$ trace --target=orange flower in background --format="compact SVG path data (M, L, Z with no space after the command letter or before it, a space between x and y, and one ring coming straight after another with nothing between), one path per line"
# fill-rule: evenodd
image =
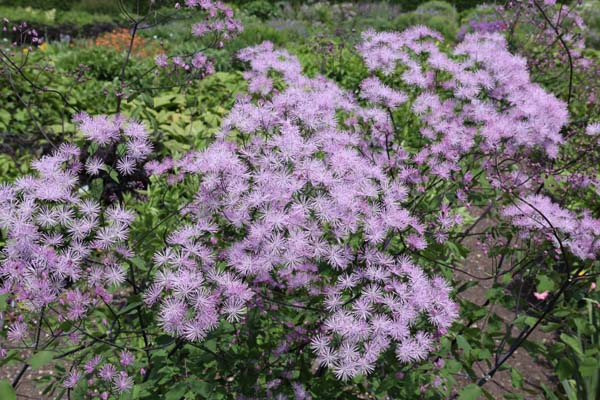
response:
M94 40L95 47L96 46L110 47L120 52L129 50L131 38L131 34L127 28L117 28L110 32L103 33ZM159 48L151 42L139 36L135 36L133 44L132 55L142 57L147 57L155 55Z

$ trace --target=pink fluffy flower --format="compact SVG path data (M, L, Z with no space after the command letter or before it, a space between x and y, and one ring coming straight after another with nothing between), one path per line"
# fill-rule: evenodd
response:
M538 300L542 301L546 299L549 295L549 292L547 291L545 291L541 293L535 292L534 293L534 297Z

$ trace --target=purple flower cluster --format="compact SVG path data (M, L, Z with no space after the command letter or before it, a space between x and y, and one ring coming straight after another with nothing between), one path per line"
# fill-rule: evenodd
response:
M459 158L476 151L493 186L515 192L528 191L531 185L525 175L535 169L523 168L523 174L499 169L492 160L542 151L549 159L555 158L564 139L559 132L569 119L565 104L530 81L524 59L509 53L504 39L496 33L469 34L449 55L439 49L440 35L420 26L401 33L365 33L359 49L370 71L381 71L387 80L398 72L404 91L390 87L374 76L362 82L360 96L370 104L362 106L354 97L323 77L306 78L297 58L267 42L241 51L239 57L251 67L245 74L252 96L240 98L225 120L216 141L204 151L187 154L182 160L153 165L151 170L162 173L172 171L171 183L192 175L202 178L195 201L184 210L187 224L169 236L167 248L154 256L160 271L146 297L147 304L160 303L160 321L167 332L189 340L200 340L223 319L239 321L258 295L263 301L280 289L295 299L311 298L311 308L317 300L322 313L311 336L311 346L320 364L331 368L340 380L371 372L382 353L393 347L400 362L423 361L435 346L437 335L446 331L458 314L450 295L450 288L442 278L429 276L409 255L427 248L429 239L444 244L450 231L463 221L445 202L434 222L426 223L404 207L416 185L418 193L432 176L446 180L457 179L469 186L473 177L469 172L460 177ZM568 237L565 242L574 255L587 259L597 253L598 222L586 215L575 224L566 222L575 215L541 201L540 206L553 218L555 227ZM393 109L406 102L422 123L421 132L425 144L415 152L404 149L395 135ZM504 215L527 232L535 227L528 219L533 212L507 208ZM390 251L390 243L399 241L400 250ZM285 341L286 348L295 339L291 335ZM305 305L297 299L291 307Z
M582 259L595 259L600 249L600 219L593 218L587 211L580 216L573 212L562 208L558 205L552 202L550 198L542 195L529 195L515 204L504 209L502 215L511 219L513 224L521 228L520 235L526 237L533 233L540 234L542 239L546 239L554 243L556 248L560 250L561 244L576 256Z
M231 8L220 1L206 0L186 0L185 5L190 9L196 9L201 11L207 15L205 20L192 26L192 34L197 37L204 37L211 34L212 46L222 47L224 40L230 39L242 31L243 27L240 21L234 18L233 12ZM212 62L206 55L201 52L197 52L193 54L179 55L170 57L165 54L161 54L156 57L155 61L155 65L163 69L171 67L175 70L179 69L185 71L199 71L202 77L214 73L214 66ZM181 8L180 4L176 3L176 8Z
M131 390L134 384L134 379L127 371L128 367L134 364L135 358L132 353L126 350L122 350L118 355L120 359L120 365L116 365L110 362L104 362L103 356L95 355L83 364L83 372L79 369L72 369L67 376L62 385L66 388L74 388L81 379L85 376L87 383L89 397L98 398L103 400L107 400L113 393L117 395Z
M93 116L81 114L74 119L86 139L93 144L88 148L96 150L85 155L74 145L63 144L51 154L43 157L32 164L35 174L17 179L14 183L0 186L0 228L5 230L7 239L0 255L0 294L8 293L12 305L9 313L14 322L7 325L8 338L15 345L30 345L35 339L33 326L35 322L25 317L30 312L55 314L58 321L80 321L97 307L112 303L114 289L125 281L126 274L123 260L132 254L127 245L130 225L135 215L116 202L103 204L93 199L83 183L104 171L113 170L122 179L134 173L152 150L148 135L142 124L121 117Z
M358 47L369 70L380 70L387 75L391 74L402 65L401 79L406 86L420 88L411 108L426 123L420 132L433 143L424 148L419 156L420 162L427 161L434 174L447 178L449 172L457 169L457 159L475 147L476 143L484 153L513 153L524 148L539 147L551 157L556 157L559 145L564 141L559 131L568 119L566 105L531 82L526 67L526 61L508 52L505 40L501 35L488 33L470 34L453 50L453 59L441 51L432 40L441 41L441 36L425 27L415 27L400 33L383 33L367 32L363 34L364 42ZM424 63L419 57L427 58Z
M74 121L79 127L85 139L98 146L96 153L88 158L85 164L85 171L92 176L98 175L101 171L111 167L106 162L114 158L114 150L120 146L124 147L122 155L118 154L113 166L122 176L131 176L147 158L153 150L153 146L149 139L148 134L143 124L135 121L129 120L122 116L109 117L105 115L91 116L85 113L80 113L74 117Z
M268 42L242 50L238 57L248 64L249 95L238 98L215 139L206 149L185 154L180 159L146 162L153 149L144 125L121 116L79 114L74 119L84 139L92 144L84 151L66 143L33 164L34 174L0 186L0 226L7 239L0 255L0 294L8 294L10 319L5 332L13 346L34 345L36 324L27 315L52 312L59 322L72 321L75 330L64 335L76 342L79 324L93 310L113 301L114 290L126 280L125 259L134 255L128 244L130 226L136 216L112 197L93 201L88 183L117 175L116 182L134 178L145 162L146 172L166 176L168 184L198 182L194 197L182 210L178 227L167 235L164 248L154 254L151 281L142 284L145 306L158 308L157 323L165 333L189 341L203 341L220 323L243 324L251 307L267 309L269 304L311 312L297 325L274 316L287 330L274 355L305 346L311 348L319 365L329 368L341 381L373 372L385 352L394 353L401 364L424 361L459 315L448 283L419 261L431 243L444 244L463 219L444 194L433 212L421 212L414 199L427 195L430 181L447 183L460 204L465 204L468 190L478 181L461 161L470 156L491 188L513 194L520 200L502 211L524 237L549 240L583 259L593 259L599 250L600 220L562 208L543 195L532 195L535 172L541 171L544 161L556 159L564 139L560 132L569 119L565 104L530 81L525 60L510 53L502 36L488 32L468 33L460 44L448 51L440 49L441 35L424 27L415 27L403 32L365 32L358 49L372 75L361 83L358 98L326 78L305 76L298 58ZM134 381L127 369L135 364L134 356L123 347L115 363L96 355L72 369L62 385L73 389L84 376L101 398L130 390ZM187 0L186 6L202 8L210 17L193 29L199 36L211 31L225 38L241 29L227 6L209 0ZM210 71L208 59L199 52L190 58L158 56L157 66ZM420 144L409 147L400 136L397 108L403 106L417 122ZM534 154L542 161L512 168L498 164ZM311 398L302 385L292 386L297 398ZM600 124L589 123L587 135L599 135ZM279 387L278 378L268 381L269 390ZM575 179L587 186L595 180Z
M20 46L25 44L30 46L26 49L31 52L34 46L42 45L45 41L43 36L36 29L26 22L16 23L11 26L11 21L7 18L3 17L2 20L2 32L6 33L11 32L13 40L12 47Z
M428 174L449 180L460 171L459 159L466 154L475 152L485 159L482 165L492 186L508 193L521 193L527 199L505 209L504 216L509 217L525 237L532 231L539 232L559 246L554 235L558 233L565 236L564 245L575 255L584 259L594 258L600 248L598 241L600 223L587 212L581 217L550 202L547 197L531 195L533 182L542 183L534 177L543 173L537 165L519 165L517 169L499 167L497 160L523 157L536 149L543 150L551 160L558 156L560 145L565 141L559 130L568 122L567 105L530 81L525 59L508 53L505 39L497 33L481 33L467 34L449 56L439 50L432 40L442 40L438 34L423 27L416 27L400 33L381 33L367 32L363 34L364 41L358 48L370 70L379 70L388 76L398 72L403 83L410 88L419 88L412 103L412 110L423 123L421 134L430 141L411 157L399 147L387 146L394 153L418 166L420 170L400 168L400 173L417 181L427 177L418 173L426 166ZM568 183L586 187L597 182L593 177L588 178L580 174L569 177ZM383 113L379 113L378 126L383 127L384 138L377 142L389 141L390 122ZM373 77L362 88L373 103L377 103L377 96L373 92ZM592 137L598 130L598 124L591 123L585 131ZM380 99L389 94L388 87L380 87ZM443 230L436 234L442 241L446 235Z
M468 25L463 25L460 30L457 36L459 41L463 40L468 32L473 33L477 32L482 33L491 33L504 31L507 27L506 22L500 19L489 20L485 17L480 20L473 20L469 21Z
M234 322L241 317L249 300L259 293L264 296L276 288L285 287L290 295L318 298L324 315L311 345L320 363L331 368L341 380L371 372L381 354L393 345L401 362L422 361L434 346L436 333L446 330L457 316L457 307L449 297L451 288L439 277L429 277L408 255L408 249L424 249L427 245L423 224L404 207L409 190L360 149L367 146L357 126L343 128L336 113L360 114L362 109L351 95L324 78L309 78L303 75L298 60L284 51L274 50L271 43L264 44L240 52L240 58L250 64L251 70L246 74L251 86L260 81L259 101L241 98L224 121L222 130L216 142L203 151L190 154L173 165L179 173L198 175L202 178L196 200L183 212L189 222L168 238L168 247L154 256L160 270L152 287L146 294L148 305L160 300L160 321L166 331L189 340L201 340L223 317ZM387 250L395 235L405 239L405 255L393 256ZM388 89L384 97L389 104L398 104L406 98ZM271 79L282 79L286 86L283 91L273 91ZM229 140L236 131L243 136L241 145ZM279 77L269 77L275 71Z
M380 105L390 109L395 109L401 104L406 102L408 100L408 96L385 85L377 77L371 77L362 81L361 86L361 97L376 105Z
M30 312L50 308L58 312L58 320L79 320L97 305L112 300L111 288L125 281L125 271L121 261L120 251L129 234L129 226L134 218L133 214L118 205L104 206L88 198L78 185L78 175L83 169L78 148L70 145L62 145L57 151L33 163L37 175L20 178L13 184L0 187L0 227L6 231L7 240L0 256L1 293L8 293L15 304L14 311L17 323L9 326L9 337L14 342L26 341L27 326L35 322L23 318L21 313L26 310Z

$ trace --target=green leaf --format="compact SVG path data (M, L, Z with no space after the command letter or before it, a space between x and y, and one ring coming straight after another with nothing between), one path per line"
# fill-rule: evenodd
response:
M130 300L130 304L127 305L124 309L120 310L117 314L118 316L124 315L130 312L143 304L143 302L136 297L132 296L131 296Z
M119 183L119 177L118 172L114 169L110 168L109 172L109 176L114 182Z
M175 140L168 140L163 143L164 146L172 152L175 152L182 153L188 150L190 146L183 143L178 142Z
M205 347L214 352L217 352L217 343L215 339L210 339L212 340L205 341L204 344Z
M179 382L166 393L165 399L168 400L177 400L181 399L188 389L188 386L186 382Z
M207 382L201 381L190 381L190 385L192 390L194 394L198 394L204 397L201 398L210 398L210 386Z
M488 289L485 294L486 299L491 300L495 300L500 299L503 294L504 294L504 290L500 287L494 287L489 289Z
M455 360L449 359L445 364L445 369L447 369L450 374L455 374L459 372L462 368L461 364Z
M513 387L517 388L521 388L523 384L523 378L521 374L517 369L513 368L511 368L511 380Z
M482 394L482 392L481 387L475 384L470 384L466 386L460 391L459 398L459 400L475 400L479 399Z
M1 109L0 109L0 121L1 121L6 124L10 123L11 115L8 111Z
M576 387L576 384L574 380L564 380L562 381L561 381L563 388L564 389L568 399L571 400L576 400L578 399L576 391L574 388Z
M459 348L463 350L466 356L467 355L468 356L472 349L468 341L464 336L460 335L456 337L456 340Z
M137 256L134 257L129 259L129 262L135 266L141 269L145 269L145 263L143 259Z
M537 280L538 278L538 283L536 287L537 291L537 292L541 293L547 291L551 292L555 289L555 285L554 281L549 278L548 276L544 275L538 275Z
M5 380L0 380L0 399L5 400L16 400L16 393L9 381Z
M0 367L1 367L8 364L14 359L18 359L18 351L16 350L10 350L4 358L0 360Z
M593 377L597 376L600 371L600 364L596 357L588 357L584 358L582 362L579 365L579 370L582 377Z
M6 293L1 295L0 296L0 311L2 311L6 310L7 304L6 300L8 296L8 293Z
M554 389L547 386L548 385L542 384L542 389L544 390L544 394L548 400L559 400L557 396L554 393Z
M154 108L160 108L166 106L171 105L176 102L174 102L175 96L171 94L160 96L154 98Z
M53 359L54 353L50 351L42 351L35 354L29 358L28 363L32 368L33 369L37 369L50 363Z
M571 336L567 335L563 333L563 334L560 335L561 340L564 342L575 351L578 355L582 356L583 352L581 347L581 343L575 338Z

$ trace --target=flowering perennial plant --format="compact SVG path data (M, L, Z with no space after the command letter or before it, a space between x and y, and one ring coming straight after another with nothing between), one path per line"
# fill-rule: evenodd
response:
M434 247L441 248L462 230L464 211L476 191L490 190L519 239L545 240L583 260L594 260L600 248L600 221L589 212L566 209L543 191L546 178L561 178L551 167L560 158L569 116L566 104L531 81L526 60L509 52L506 39L498 32L469 32L453 49L443 50L441 34L419 25L400 33L366 31L357 49L369 72L355 95L322 76L307 77L298 58L268 42L239 51L238 57L249 66L244 75L250 93L239 97L210 146L172 158L154 159L151 137L143 124L123 116L77 114L73 119L86 146L63 144L31 165L35 173L0 187L0 227L3 243L0 255L0 333L9 340L0 344L0 359L9 350L52 348L61 340L75 347L56 358L66 357L88 348L60 378L68 393L85 383L88 397L106 399L130 391L137 381L146 382L163 356L151 353L174 344L171 355L187 345L200 346L222 327L233 327L232 343L240 341L240 331L250 327L252 311L280 325L281 340L264 365L269 379L262 383L269 398L285 379L297 399L311 399L309 392L294 376L329 369L338 380L345 381L373 373L381 364L409 365L429 359L460 315L449 281L425 254ZM144 241L166 218L145 232L132 232L136 215L124 205L136 190L168 190L193 186L193 194L177 212L177 223L168 226L159 250L150 256ZM214 36L215 44L242 30L228 6L208 0L186 0L185 6L203 10L209 17L192 28L195 36ZM186 56L157 56L157 67L212 72L210 61L202 52ZM133 344L122 338L122 320L139 322L138 342ZM310 368L284 354L291 349L301 354L304 348L312 350L314 365ZM110 356L95 353L93 344L119 349ZM586 136L595 139L600 130L598 123L589 123ZM421 201L437 189L438 195L431 210ZM281 358L284 372L278 371L272 358ZM581 178L585 187L596 184L595 178ZM290 310L302 316L293 322L285 313ZM409 139L402 133L408 128L419 131ZM444 361L437 358L433 368L443 368ZM542 302L549 292L534 294ZM129 306L125 297L138 300ZM49 339L41 338L47 327Z
M474 150L486 158L542 151L550 158L556 157L562 140L559 130L567 121L566 105L530 81L524 60L507 52L504 39L499 34L469 34L449 58L431 41L441 36L421 26L399 33L366 33L359 48L369 68L390 75L402 64L402 80L412 97L411 108L423 123L424 147L411 154L395 136L390 111L409 101L409 95L385 85L377 76L363 81L361 94L373 107L363 107L351 95L322 77L310 78L302 75L299 60L282 50L275 50L270 42L241 51L240 58L252 67L246 74L253 97L240 98L225 121L215 144L166 166L151 165L154 172L172 168L171 183L193 174L201 179L196 199L182 212L189 222L170 236L168 247L154 256L160 271L146 297L148 304L160 301L160 321L168 332L189 340L202 340L221 318L239 321L253 296L269 299L278 292L310 299L290 305L299 308L308 306L322 310L311 345L320 364L332 368L338 378L345 379L372 372L381 353L394 346L399 362L422 361L434 346L435 338L449 327L457 315L456 305L449 299L450 288L442 278L428 276L411 257L412 252L426 249L429 237L444 243L447 231L461 222L446 206L438 217L442 230L428 233L428 226L404 206L411 198L411 189L431 176L452 180L460 169L459 158ZM507 180L490 164L483 166L500 181L519 191L520 179ZM399 239L403 243L390 253L390 242Z
M531 83L525 60L508 52L505 39L498 33L467 34L465 38L453 51L454 58L448 57L434 44L433 40L444 40L440 35L424 27L415 27L400 33L383 33L367 32L363 34L364 41L359 50L370 70L379 70L388 75L401 66L403 71L401 77L403 83L418 89L411 109L426 123L420 133L433 143L424 148L418 158L419 162L427 161L433 173L447 179L451 171L456 171L458 158L470 150L477 149L486 154L513 154L524 149L538 147L554 159L558 153L558 147L563 141L559 131L567 122L568 116L565 104L546 92L538 85ZM426 58L424 64L418 57Z
M79 175L83 170L79 149L71 145L62 145L58 150L34 163L33 167L37 175L20 178L13 185L3 185L0 200L0 227L5 230L7 240L0 259L1 292L8 294L13 305L15 322L8 326L8 338L15 344L25 343L36 338L30 334L36 322L22 315L47 309L57 313L58 320L78 321L85 317L89 310L104 303L110 303L112 298L111 288L125 282L125 272L120 262L129 233L129 226L135 216L117 204L105 206L86 196L84 187L79 185Z
M541 234L541 239L546 239L552 241L558 250L563 246L576 256L582 259L595 259L600 249L600 220L592 217L586 210L580 218L572 211L564 209L552 202L550 198L540 195L530 195L503 210L503 215L512 219L512 223L521 229L520 234L527 237L530 232Z
M191 11L200 11L207 16L204 21L195 24L191 27L192 35L200 39L205 39L206 43L206 48L213 47L223 47L223 41L228 40L235 36L243 30L243 26L239 20L234 18L233 12L231 8L220 1L204 0L186 0L185 3L186 8ZM214 66L212 61L201 51L190 54L173 55L161 54L155 57L156 66L170 74L175 74L182 72L193 77L197 75L201 77L214 73ZM175 7L179 9L181 6L178 2ZM158 69L155 73L159 73Z
M456 306L449 298L450 288L442 278L430 278L406 256L394 258L385 251L393 236L401 234L411 246L424 246L423 225L401 205L407 200L408 189L363 155L358 147L362 139L357 133L338 128L336 111L351 111L359 106L345 93L323 78L311 79L301 75L297 59L282 51L275 51L269 42L244 51L239 56L252 65L251 79L266 81L271 68L282 73L287 87L279 93L270 93L256 104L246 97L238 102L225 122L219 140L202 152L190 154L174 166L180 174L198 174L202 180L196 199L185 211L191 223L172 234L168 240L171 245L154 257L161 270L146 300L151 304L162 294L160 319L168 331L190 340L200 340L223 317L234 321L239 319L251 296L284 290L288 295L307 295L318 299L309 303L323 310L321 326L312 343L319 362L333 369L339 378L345 379L372 371L380 354L395 341L399 360L405 362L422 360L433 346L433 334L448 328L456 316ZM227 140L237 130L245 137L239 145Z
M6 301L12 307L2 316L10 321L5 326L8 341L13 348L37 348L41 346L41 323L52 316L58 325L47 328L52 335L49 343L64 335L68 342L79 344L87 340L85 324L88 320L98 323L93 311L113 305L114 293L126 280L124 261L133 255L128 246L130 226L136 215L123 207L114 193L102 202L92 194L89 182L102 179L101 174L118 182L127 182L152 151L147 132L142 124L119 117L89 116L83 113L74 118L83 135L90 145L85 156L77 146L64 144L50 154L33 163L32 168L37 174L20 178L13 183L0 186L0 228L4 230L6 239L0 258L0 295L7 295ZM113 382L118 391L128 390L130 379L124 371ZM74 387L81 375L78 370L72 370L63 385L68 388ZM69 330L64 332L62 322L69 322ZM5 344L0 344L0 352L6 353ZM33 320L30 315L38 315L39 319Z

